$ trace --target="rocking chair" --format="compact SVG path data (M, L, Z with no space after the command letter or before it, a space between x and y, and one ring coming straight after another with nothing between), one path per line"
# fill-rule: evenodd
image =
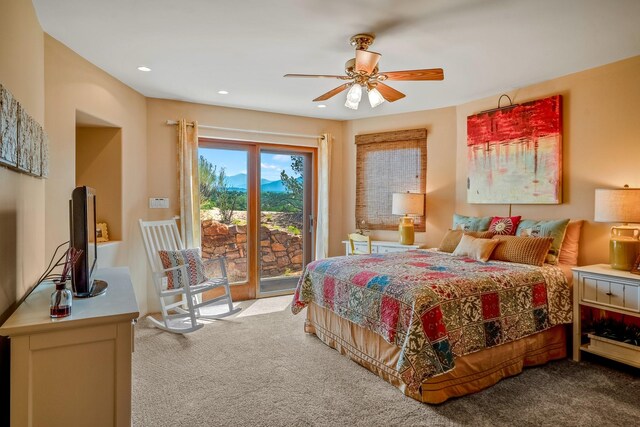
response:
M154 285L161 307L162 321L149 317L156 327L170 332L185 334L199 329L205 325L197 321L201 319L219 319L238 312L241 308L234 308L230 292L224 257L219 257L207 260L201 260L199 250L196 263L203 263L199 266L204 271L204 266L213 263L219 263L220 276L211 278L203 277L202 283L193 283L189 275L194 266L189 263L184 263L166 268L161 259L161 252L170 253L176 253L185 249L174 220L158 221L139 221L144 243L152 273ZM222 313L212 314L205 314L201 309L223 300L227 300L228 310ZM224 287L225 293L221 296L202 302L202 293L220 287ZM182 283L175 283L177 278Z

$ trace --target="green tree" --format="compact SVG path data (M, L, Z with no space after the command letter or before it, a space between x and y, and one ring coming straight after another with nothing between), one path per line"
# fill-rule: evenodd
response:
M199 157L200 200L201 206L209 201L219 209L222 223L231 224L233 214L240 204L242 196L239 192L230 190L228 184L225 167L221 167L219 172L217 172L217 165L212 165L203 155Z
M199 158L199 179L200 201L201 205L208 201L213 201L215 189L215 185L217 176L217 166L211 164L202 154Z
M292 208L294 212L301 212L303 207L303 199L304 189L303 185L304 159L302 156L291 156L291 168L294 173L290 176L283 170L280 175L281 180L284 186L287 190L288 196L286 202Z

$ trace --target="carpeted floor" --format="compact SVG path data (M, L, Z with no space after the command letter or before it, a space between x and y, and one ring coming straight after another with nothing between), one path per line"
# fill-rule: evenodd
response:
M444 426L453 425L486 426L635 426L640 418L640 379L635 373L586 362L579 364L564 360L525 370L522 374L502 381L490 389L434 406L420 403L404 396L399 390L325 345L314 336L303 333L304 312L294 317L288 308L290 296L240 303L245 308L233 318L214 322L187 336L166 333L154 328L143 318L136 327L135 351L133 357L133 426L171 426Z

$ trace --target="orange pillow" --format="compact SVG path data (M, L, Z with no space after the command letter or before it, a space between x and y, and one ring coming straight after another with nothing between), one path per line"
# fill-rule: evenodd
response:
M544 262L554 237L525 237L501 235L495 235L492 239L500 242L491 255L491 259L510 262L540 266L542 266Z
M581 228L584 222L583 220L578 220L574 221L569 221L562 244L560 248L559 259L559 264L574 266L578 264L579 241L580 239Z

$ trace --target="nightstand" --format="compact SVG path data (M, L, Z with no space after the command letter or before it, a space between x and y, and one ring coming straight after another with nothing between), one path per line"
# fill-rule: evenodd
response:
M593 265L573 268L573 297L574 307L573 330L573 360L580 361L582 350L640 368L640 347L600 337L589 335L589 343L582 344L582 330L580 310L582 306L597 308L630 316L640 317L640 275L635 275L625 271L612 269L608 264Z
M373 254L379 254L397 252L404 252L417 249L424 247L424 244L418 243L411 245L404 245L398 242L386 241L372 241L371 244L372 248L371 249ZM342 242L345 246L345 254L350 256L351 252L350 244L348 240ZM359 250L366 249L366 244L358 242L354 244Z

